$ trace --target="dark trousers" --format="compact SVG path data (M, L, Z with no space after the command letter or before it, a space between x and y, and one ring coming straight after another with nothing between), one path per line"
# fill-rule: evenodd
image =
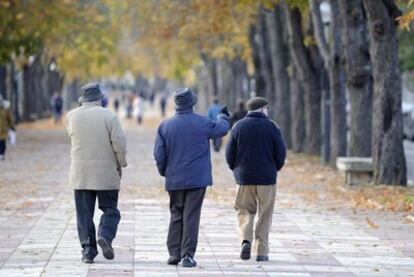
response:
M205 194L207 188L198 188L196 189L192 189L169 191L170 201L170 209L171 217L167 241L167 245L170 256L178 257L182 258L185 254L194 257L197 248L199 228L201 209Z
M95 226L93 220L96 199L98 197L99 209L103 211L103 215L101 217L98 232L98 238L104 238L111 244L116 235L117 229L120 219L120 213L117 207L119 190L103 190L99 191L95 190L74 190L76 208L78 233L80 242L83 249L82 254L92 259L97 255L97 244Z
M219 152L221 148L222 144L222 138L216 138L218 139L213 139L213 147L216 152Z
M6 150L6 140L0 140L0 155L4 155Z

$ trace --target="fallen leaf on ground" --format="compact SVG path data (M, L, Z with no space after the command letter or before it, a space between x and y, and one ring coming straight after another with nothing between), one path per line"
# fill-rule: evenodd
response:
M414 222L414 216L412 215L408 215L404 218L407 218L405 219L411 222Z
M377 229L379 226L372 221L371 219L367 218L366 219L366 220L370 228Z

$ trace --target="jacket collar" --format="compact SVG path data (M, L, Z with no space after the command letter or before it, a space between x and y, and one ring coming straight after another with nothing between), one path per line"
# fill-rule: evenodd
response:
M268 118L264 113L260 112L247 112L249 113L245 116L248 117L260 118L264 118L268 119Z
M187 114L192 114L193 112L193 111L192 107L188 108L176 108L176 115Z
M88 102L84 102L80 105L84 107L100 106L101 104L100 99L99 101Z

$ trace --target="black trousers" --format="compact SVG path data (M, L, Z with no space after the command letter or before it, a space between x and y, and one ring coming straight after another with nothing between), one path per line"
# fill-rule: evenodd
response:
M97 255L97 244L95 226L93 220L96 199L98 197L99 209L103 211L103 215L101 217L98 232L98 238L104 238L111 244L116 235L117 229L120 219L120 213L117 207L118 201L119 190L103 190L99 191L95 190L75 190L74 194L76 207L77 221L77 226L80 243L83 249L82 254L92 259Z
M167 241L167 245L170 256L179 257L181 258L187 255L194 257L196 251L198 240L199 227L202 204L205 196L206 188L198 188L196 189L192 189L169 191L170 201L170 209L171 217Z
M218 139L213 139L213 147L215 151L215 152L219 152L221 148L222 144L222 138L216 138Z
M0 155L4 155L6 150L6 140L1 140L0 138Z

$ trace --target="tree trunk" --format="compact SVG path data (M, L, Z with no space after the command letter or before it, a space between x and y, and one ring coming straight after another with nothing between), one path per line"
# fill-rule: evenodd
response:
M362 157L371 157L372 123L372 84L371 65L369 51L368 35L363 7L362 0L340 0L339 2L341 15L344 27L342 37L344 47L346 78L346 85L348 90L350 103L350 126L348 152L349 156Z
M329 151L323 151L329 153L329 157L325 162L329 162L331 166L335 166L337 157L340 156L346 156L347 147L346 108L345 83L342 62L341 36L342 28L342 23L339 14L339 7L336 0L330 0L331 13L332 15L331 25L328 34L332 45L329 45L325 36L325 32L320 10L320 0L309 0L310 4L315 37L317 39L320 52L324 60L325 67L329 76L329 82L330 100L331 106L329 107L330 113L330 126Z
M332 40L329 59L329 80L331 95L331 105L330 109L331 113L331 124L330 131L331 129L330 143L331 147L330 152L330 162L331 166L336 166L336 159L340 156L346 156L347 152L347 133L346 110L345 80L343 64L343 56L341 39L342 27L342 22L339 13L339 8L337 0L330 0L330 3L332 15L332 19L330 32Z
M7 70L5 65L0 65L0 94L3 98L3 99L7 98L6 95L6 86L7 74Z
M398 47L396 33L396 24L395 19L400 14L392 0L363 0L363 2L368 19L368 25L370 41L370 52L373 69L374 91L373 116L373 142L374 182L378 184L401 185L406 185L407 181L406 170L406 163L404 154L403 141L401 94L401 80L398 56Z
M256 35L258 31L256 25L252 24L250 27L249 32L249 43L251 47L252 51L252 57L254 69L254 80L255 88L254 86L256 96L265 96L266 88L265 80L262 74L262 65L260 57L260 48L256 39Z
M248 82L247 68L246 64L240 57L237 57L231 62L231 66L233 74L234 79L233 90L233 94L232 101L233 102L229 103L229 108L234 109L237 107L237 103L242 100L246 100L248 97L248 89L246 85Z
M290 105L292 113L291 122L291 132L292 150L295 152L301 152L304 150L305 136L305 120L304 111L305 107L304 102L304 92L300 81L294 66L292 66L292 72L290 80L290 94L291 92L290 101Z
M198 83L197 81L198 86L197 87L199 100L196 107L197 111L204 114L207 113L208 107L213 103L213 99L217 96L218 90L217 65L216 60L211 58L207 55L201 52L201 57L204 63L199 69L197 75Z
M233 99L235 95L234 88L234 77L233 72L231 66L231 61L224 59L222 60L217 60L216 65L217 63L217 91L218 93L216 97L218 98L221 105L227 105L230 110L232 107Z
M258 27L258 31L256 34L255 39L259 47L259 53L261 64L261 69L264 80L265 93L264 95L270 104L269 114L270 118L274 118L275 97L273 77L273 72L271 55L269 43L269 31L265 20L266 12L262 9L261 9L257 25Z
M282 24L282 10L279 4L273 10L266 13L266 21L268 29L270 49L271 51L271 57L273 72L274 89L275 93L274 117L281 129L284 136L285 142L288 148L291 148L291 138L290 134L291 123L290 119L291 115L290 108L290 98L289 77L287 71L288 62L287 59L287 50L285 45L284 36L285 31Z
M287 26L289 37L291 56L294 63L304 90L305 108L305 137L305 152L311 154L317 155L320 154L321 140L321 87L319 73L316 67L314 66L309 49L306 48L303 41L303 36L301 22L301 12L296 8L290 9L284 4L287 20Z

